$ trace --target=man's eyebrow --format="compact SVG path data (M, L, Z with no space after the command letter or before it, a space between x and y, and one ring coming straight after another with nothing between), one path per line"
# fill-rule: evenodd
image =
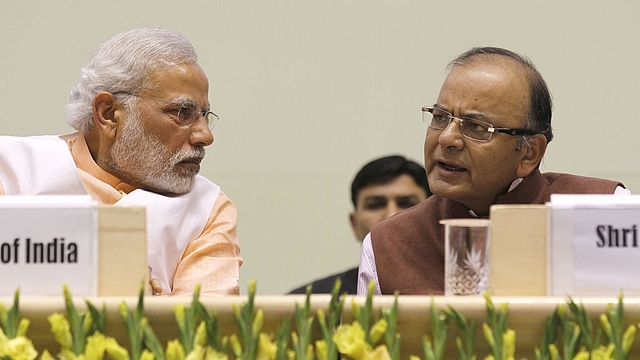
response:
M183 107L187 106L200 108L203 111L207 111L211 110L209 105L203 107L199 105L196 101L190 99L184 96L182 96L170 101L172 102Z
M387 196L383 195L368 195L370 196L366 196L363 200L372 200L387 199Z
M464 114L459 117L463 118L467 118L475 120L480 120L493 123L493 119L489 116L485 114L477 112L474 112L470 113ZM433 107L450 113L453 114L452 111L451 111L444 106L440 105L436 103Z

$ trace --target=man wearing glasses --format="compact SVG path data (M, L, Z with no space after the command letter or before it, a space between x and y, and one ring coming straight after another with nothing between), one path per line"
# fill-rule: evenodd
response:
M450 71L442 86L436 104L422 108L423 118L428 125L424 146L425 167L430 188L434 195L417 206L403 212L373 227L363 243L359 272L358 294L366 294L369 282L374 281L376 294L393 294L396 290L403 294L416 294L435 295L444 293L444 233L438 220L452 218L488 217L491 204L542 204L549 200L552 193L614 194L629 194L622 184L613 181L555 173L541 173L538 168L552 136L551 122L552 102L545 81L529 60L506 49L486 47L473 49L461 55L450 64Z
M197 62L197 56L191 44L178 33L159 29L136 29L116 35L99 47L82 70L78 83L72 90L65 112L67 123L78 131L64 136L0 137L0 195L88 194L100 204L145 206L147 215L147 259L151 272L151 286L155 294L175 295L192 293L198 283L203 295L239 294L239 268L242 262L236 228L237 212L234 204L217 185L198 174L205 150L214 140L212 130L218 118L210 109L207 77Z

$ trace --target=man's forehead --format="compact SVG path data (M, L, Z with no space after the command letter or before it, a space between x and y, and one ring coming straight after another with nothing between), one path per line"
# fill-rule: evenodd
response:
M529 83L521 65L510 59L502 57L494 62L486 59L482 59L469 63L454 66L445 80L438 97L437 104L455 115L464 116L474 113L484 114L493 119L504 117L511 118L515 115L519 118L525 116L529 101Z

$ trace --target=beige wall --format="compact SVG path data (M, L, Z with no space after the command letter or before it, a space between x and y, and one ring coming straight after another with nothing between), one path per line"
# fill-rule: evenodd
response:
M202 174L220 184L238 206L240 218L239 229L245 262L241 272L241 288L244 293L249 279L257 279L259 294L280 294L311 279L350 267L358 262L359 248L348 226L349 188L355 170L366 161L383 154L401 153L421 162L424 130L419 108L435 101L449 59L475 45L504 46L530 57L546 78L555 100L554 126L556 139L550 144L542 169L619 179L636 193L640 187L638 112L640 101L640 23L640 1L389 1L210 1L1 1L0 64L0 134L25 135L70 132L61 113L79 69L98 45L115 33L135 27L160 27L178 30L193 42L211 82L210 101L221 120L215 132L217 142L209 149Z

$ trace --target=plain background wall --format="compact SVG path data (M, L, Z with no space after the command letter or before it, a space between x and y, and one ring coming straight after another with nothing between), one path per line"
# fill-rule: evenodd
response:
M422 163L425 127L421 120L421 106L434 103L445 74L445 66L455 56L473 46L502 46L530 57L548 82L555 104L553 123L556 137L550 145L541 168L545 171L558 171L616 179L637 193L640 186L638 109L640 105L640 2L636 1L344 1L107 1L1 1L0 134L20 135L69 133L62 111L81 68L98 45L116 33L136 27L161 27L179 31L192 41L209 78L212 109L222 117L215 131L216 140L207 153L202 174L219 183L239 209L239 232L245 264L241 268L241 292L246 293L248 280L257 279L259 294L281 294L312 279L357 265L360 249L348 224L350 183L358 167L375 157L396 152Z

